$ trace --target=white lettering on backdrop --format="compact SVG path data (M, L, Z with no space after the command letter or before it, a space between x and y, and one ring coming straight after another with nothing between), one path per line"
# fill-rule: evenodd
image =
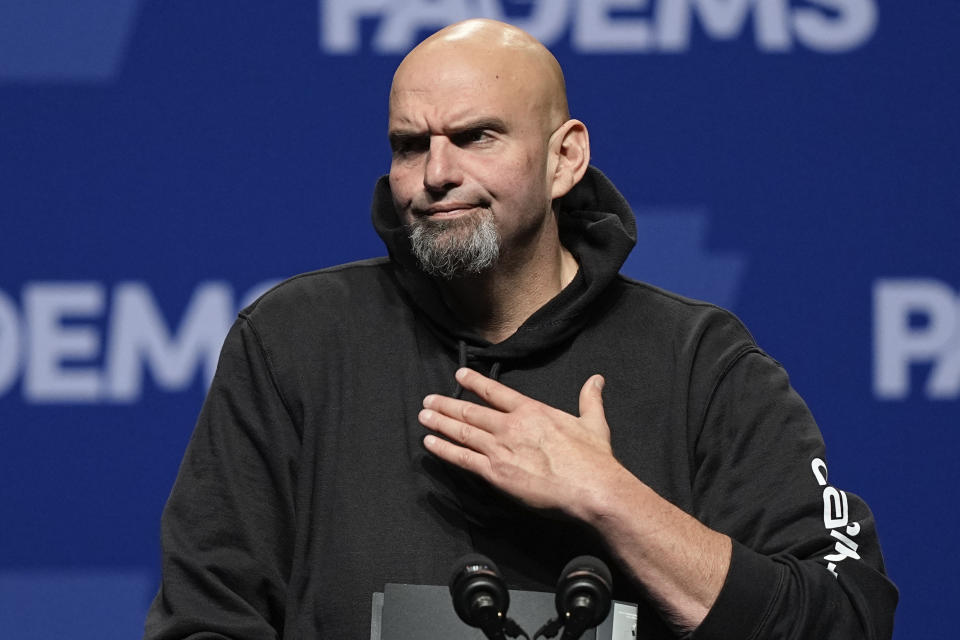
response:
M681 53L691 49L693 35L699 31L715 41L738 39L752 23L756 46L762 52L786 52L798 45L820 53L841 53L855 49L868 42L877 29L878 11L876 0L532 0L522 3L526 8L521 14L506 9L521 4L504 0L319 0L319 47L327 54L357 54L363 49L363 25L371 27L370 50L382 54L406 53L427 33L457 21L473 17L486 17L510 22L526 30L550 47L569 32L572 49L582 53Z
M948 400L960 398L960 295L944 282L929 279L882 279L875 282L873 290L874 324L874 393L879 399L894 400L907 398L911 391L911 373L919 374L918 367L922 366L928 369L923 387L924 396L934 400Z
M143 282L120 282L111 290L102 282L26 282L22 289L22 307L19 311L13 298L0 290L0 398L10 391L21 377L23 401L35 404L62 403L133 403L141 398L148 370L157 388L170 392L188 389L200 376L205 385L212 379L222 343L240 308L250 303L276 281L260 283L237 299L230 284L217 281L198 283L174 329L170 328L149 285Z

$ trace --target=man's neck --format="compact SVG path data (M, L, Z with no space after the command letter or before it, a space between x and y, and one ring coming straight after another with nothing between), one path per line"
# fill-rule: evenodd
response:
M499 343L513 334L534 313L554 297L573 280L579 267L573 254L557 243L555 255L543 260L529 261L521 265L500 264L487 274L448 282L443 285L445 301L463 322L482 337L492 343Z

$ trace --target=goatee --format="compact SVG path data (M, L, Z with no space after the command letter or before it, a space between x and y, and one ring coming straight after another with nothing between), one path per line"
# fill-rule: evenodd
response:
M447 280L484 273L497 263L500 253L500 236L493 219L493 214L486 209L477 213L464 215L451 219L417 218L409 225L409 236L413 252L423 271L429 275Z

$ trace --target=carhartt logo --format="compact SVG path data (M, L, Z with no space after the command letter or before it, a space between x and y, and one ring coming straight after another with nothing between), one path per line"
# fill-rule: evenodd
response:
M732 251L714 251L706 249L709 218L705 213L685 211L641 210L637 214L638 243L622 268L625 275L662 287L689 297L705 300L726 308L734 307L747 260L743 254Z
M847 494L828 485L826 462L816 457L811 463L811 468L819 486L823 487L822 499L823 503L823 518L824 526L836 541L832 552L825 555L824 559L827 563L827 568L836 578L837 574L837 566L843 561L849 558L859 560L860 556L858 552L859 544L853 540L861 531L860 523L848 520L850 515Z

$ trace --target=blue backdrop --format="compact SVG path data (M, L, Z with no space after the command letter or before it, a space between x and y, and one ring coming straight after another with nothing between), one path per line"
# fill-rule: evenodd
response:
M384 253L367 219L372 184L388 167L386 96L393 69L412 44L439 26L474 14L505 18L527 28L550 46L566 69L572 111L590 127L594 162L618 184L639 215L640 240L625 269L632 276L733 308L765 349L784 363L826 435L832 484L864 496L876 513L890 573L901 589L896 638L953 638L949 609L960 599L955 535L960 374L960 164L959 3L954 0L410 0L296 0L280 4L237 0L0 0L0 637L125 640L140 635L143 615L159 581L159 518L223 338L236 310L271 282L298 272Z

